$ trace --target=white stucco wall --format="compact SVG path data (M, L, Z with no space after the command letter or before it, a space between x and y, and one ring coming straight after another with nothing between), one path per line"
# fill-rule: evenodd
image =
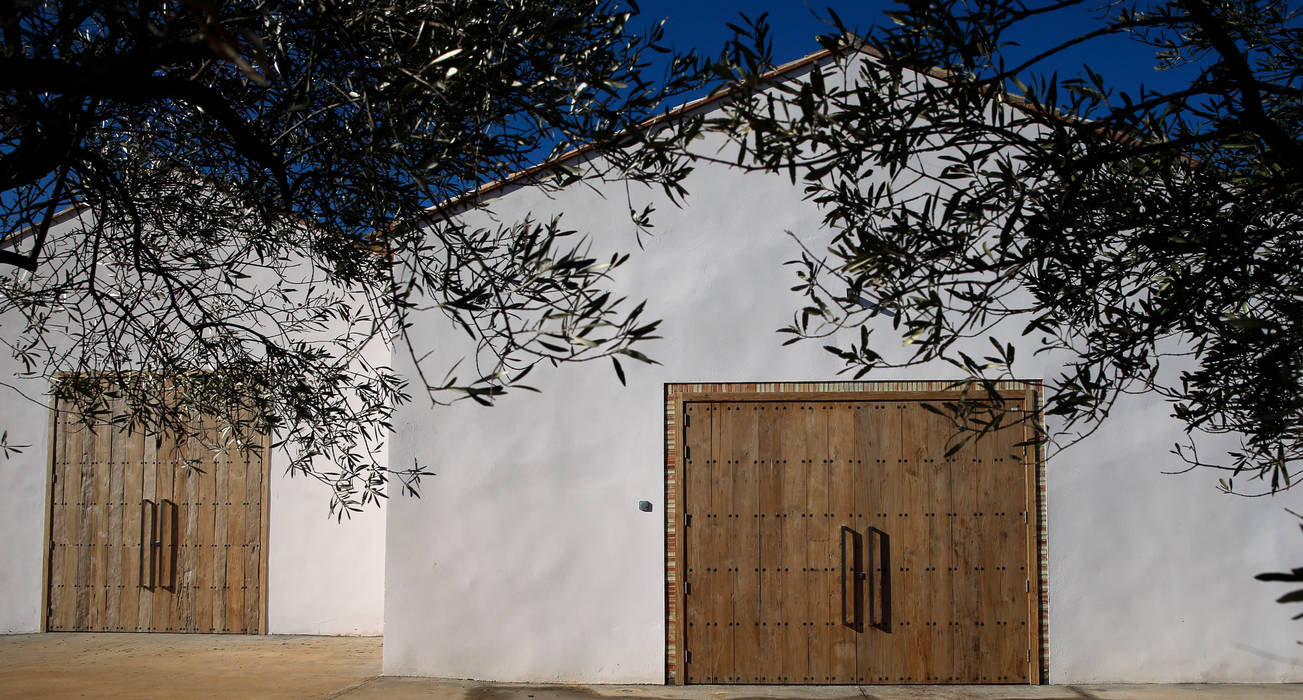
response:
M11 445L26 445L20 453L0 458L0 538L0 633L39 631L41 620L43 550L46 544L44 529L48 511L48 490L46 480L48 471L49 413L37 403L24 398L23 394L39 398L45 391L46 383L16 379L13 359L0 355L0 380L10 386L0 386L0 431L6 431ZM0 318L0 331L4 328L9 317Z
M599 244L634 252L631 261L616 273L615 290L635 302L648 297L647 317L664 319L660 339L646 349L662 366L625 362L629 386L621 387L608 363L535 369L528 382L543 392L511 394L489 409L467 402L443 409L417 402L400 410L389 452L396 465L419 460L438 474L424 483L422 498L394 498L387 515L384 673L519 681L662 682L664 678L663 387L666 382L837 380L840 363L812 341L782 348L775 330L789 323L800 302L787 261L798 253L786 230L815 233L820 217L786 178L742 174L721 167L702 166L686 185L692 194L682 210L658 201L657 234L640 253L635 244L623 187L607 187L605 198L578 187L550 199L530 189L513 190L492 203L504 221L529 210L543 216L562 211L565 226L594 234ZM1163 403L1135 398L1119 405L1105 430L1048 462L1050 681L1303 681L1302 630L1273 599L1282 591L1252 579L1255 573L1298 564L1299 535L1282 507L1300 505L1300 495L1250 501L1217 494L1207 471L1172 477L1159 472L1182 466L1168 451L1180 435ZM452 356L459 340L433 316L412 329L416 348ZM1054 376L1059 366L1023 347L1017 376L1032 379ZM955 376L939 366L864 379L935 379ZM654 503L652 514L638 511L639 499ZM410 370L398 355L395 368Z

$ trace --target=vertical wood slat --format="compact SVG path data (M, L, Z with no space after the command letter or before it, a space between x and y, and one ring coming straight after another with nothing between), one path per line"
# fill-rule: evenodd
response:
M758 504L760 569L760 625L759 638L762 649L766 650L766 656L757 662L760 683L780 683L779 677L784 673L786 649L783 643L783 590L782 555L783 465L777 456L780 451L784 412L776 405L761 402L756 408L759 415L757 444L758 478Z
M213 467L213 489L212 506L213 510L212 553L210 563L212 571L211 616L211 625L214 632L233 632L227 625L226 608L227 585L226 572L229 543L227 531L230 495L228 483L231 464L237 454L234 450L226 450L216 456Z
M106 587L106 614L103 628L110 631L124 631L122 607L126 576L125 570L128 565L124 555L129 546L131 536L124 527L126 506L125 495L126 447L124 434L116 429L116 425L105 425L100 429L106 434L101 438L109 442L107 461L108 484L107 503L107 550L104 557L107 574ZM111 415L120 415L125 405L120 398L112 402Z
M927 451L920 455L923 479L925 486L919 516L926 519L926 566L923 578L927 583L923 597L924 621L925 629L919 630L931 653L931 661L923 671L923 681L929 683L947 683L956 681L953 641L955 624L952 584L953 552L954 547L951 521L953 480L951 467L957 454L946 456L952 446L963 448L959 442L966 436L955 433L955 426L949 418L925 410L920 403L909 407L926 438L920 441Z
M808 403L793 403L780 406L780 442L776 457L780 463L782 497L781 502L780 555L782 599L780 643L783 650L782 672L778 679L779 683L809 683L810 639L807 626L806 579L803 569L807 566L806 520L805 516L812 452L809 445L810 433L816 424L813 409Z
M261 496L263 489L262 481L264 472L261 451L246 450L246 491L244 496L246 513L245 564L245 587L243 601L243 619L242 630L250 634L259 632L259 614L261 607L262 560L261 555L263 502Z
M197 453L203 449L198 440L191 436L178 458L174 476L178 518L177 570L173 612L175 630L183 632L201 632L198 623L198 581L200 566L198 535L200 516L199 488L204 475L201 470L204 465Z
M931 448L925 411L914 404L903 404L900 439L904 449L894 487L901 501L896 529L900 536L900 565L894 573L901 575L901 584L897 589L900 598L901 626L907 652L902 669L904 683L921 683L929 673L936 656L932 648L929 626L929 599L932 589L928 568L930 550L928 520L925 516L928 509L928 472Z
M857 463L854 440L856 415L862 411L861 405L845 402L836 404L830 409L827 428L828 490L828 507L832 517L828 525L829 537L826 558L836 566L836 584L830 604L834 622L829 631L829 675L833 684L849 684L862 681L857 672L857 639L861 633L842 622L843 589L844 585L847 617L854 621L856 604L859 599L862 620L868 593L866 583L855 580L853 571L856 553L853 538L846 543L845 582L841 578L843 574L842 550L843 526L856 530L856 475L863 465ZM867 561L861 556L861 564L867 565Z
M123 515L121 531L124 543L119 560L122 572L123 587L120 604L120 614L121 628L125 631L137 632L145 630L140 617L140 560L142 552L141 529L141 503L143 496L144 431L137 430L129 433L124 432L121 436L123 447Z
M733 682L756 683L760 680L765 649L760 631L762 618L761 601L759 487L758 435L760 420L758 406L744 406L742 410L723 414L729 419L726 428L728 453L726 457L732 465L732 506L734 522L731 535L734 558L733 625L734 659Z
M733 464L730 458L730 447L733 406L712 406L710 465L710 508L706 517L708 537L706 544L707 556L712 564L707 567L707 585L711 599L711 616L709 622L712 636L711 653L712 682L727 683L734 677L733 646L734 639L733 580L734 559L731 539L732 521Z
M866 624L858 639L858 682L877 683L905 683L909 638L901 623L911 593L900 570L904 546L904 509L908 505L895 485L904 471L901 422L904 405L897 402L868 402L858 405L853 442L856 456L856 489L857 529L865 536L865 546L868 550L865 565L869 568L866 589ZM890 557L881 556L884 544Z
M685 476L683 500L687 522L683 537L685 597L685 650L688 655L684 676L687 682L706 683L713 676L712 657L709 651L712 637L710 628L712 600L707 588L708 582L704 568L708 527L706 515L710 507L710 457L711 413L707 407L694 403L685 406L686 425L683 431L686 456L681 467Z
M79 529L76 542L75 615L74 630L83 631L92 629L91 622L93 599L92 589L94 585L92 563L94 557L95 517L95 465L94 461L95 435L85 424L79 424L78 456L77 461L80 472L80 495L78 499Z
M174 565L178 552L175 551L176 529L180 521L173 518L175 508L165 505L165 500L175 503L178 499L175 486L177 473L176 463L180 450L174 435L163 433L155 436L153 440L156 444L156 458L153 470L155 478L155 501L158 511L159 536L163 544L151 554L157 558L156 575L151 622L151 631L174 632L176 627L174 608L176 596L175 585L177 577Z
M830 509L830 470L828 430L832 405L827 403L811 403L806 427L807 439L806 463L808 476L805 511L803 516L806 533L805 546L807 557L803 567L807 597L807 613L803 623L806 627L809 649L809 666L806 683L833 683L832 654L833 628L840 612L838 597L840 593L839 544L833 530L833 515Z
M967 447L958 454L959 459L952 463L952 492L954 519L953 558L955 571L951 581L956 625L952 644L955 651L955 673L961 682L980 682L985 652L980 625L982 621L982 580L980 568L984 560L983 537L984 518L979 515L983 496L978 475L986 468L978 443Z
M214 615L214 544L216 476L216 465L220 458L220 451L206 448L201 455L190 455L200 459L201 472L194 475L197 480L196 502L193 509L196 518L194 546L195 578L194 603L194 621L195 631L203 633L215 632ZM216 425L211 416L204 416L201 425L204 436L208 442L215 445L218 439Z
M142 587L137 590L138 602L138 631L153 631L155 627L154 611L156 606L155 595L165 595L158 587L158 566L155 552L150 544L151 539L150 523L147 523L143 536L144 556L146 560L146 575L153 575L149 588ZM156 436L141 433L141 499L153 503L156 507L158 503L158 467L160 442ZM153 529L159 525L157 517L151 517Z
M978 586L981 592L979 601L978 632L981 647L985 652L978 679L984 682L999 682L1003 656L1001 648L1000 630L996 624L1001 612L1001 595L999 578L991 570L1000 558L1002 548L1007 545L995 514L995 506L999 497L1000 481L996 472L998 465L997 457L998 447L993 440L983 440L978 447L981 468L976 474L978 501L978 518L983 556L978 567Z
M90 538L81 542L89 562L89 578L83 583L87 609L83 629L88 630L106 629L107 590L108 574L107 568L109 547L108 536L109 482L110 477L108 464L111 450L111 434L108 428L98 421L88 432L91 477L93 481L91 503L89 511L91 522Z
M1029 681L1031 649L1026 631L1031 622L1027 615L1027 602L1031 595L1030 575L1027 569L1028 549L1031 541L1026 537L1025 513L1026 475L1022 454L1022 447L1016 446L1024 436L1020 424L1006 422L1004 426L989 437L996 462L994 472L996 483L996 498L991 506L996 512L994 519L999 531L1001 544L998 559L991 562L998 585L1000 608L995 621L1000 639L999 681L1024 683ZM1007 421L1016 420L1019 414L1005 413Z
M229 632L242 633L246 631L244 616L244 599L245 563L244 548L246 540L245 525L246 508L244 504L246 490L247 458L242 455L238 462L240 468L232 468L228 474L229 502L227 527L227 541L229 545L226 560L226 577L227 586L224 606L226 614L226 627Z

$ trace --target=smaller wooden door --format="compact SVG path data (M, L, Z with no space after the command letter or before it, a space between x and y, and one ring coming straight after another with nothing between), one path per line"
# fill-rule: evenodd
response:
M265 631L265 444L253 449L213 451L196 440L181 442L167 436L148 436L103 423L90 428L62 404L55 415L48 579L47 630L54 631L257 633ZM108 415L122 412L120 406L111 406ZM203 428L216 434L210 420Z

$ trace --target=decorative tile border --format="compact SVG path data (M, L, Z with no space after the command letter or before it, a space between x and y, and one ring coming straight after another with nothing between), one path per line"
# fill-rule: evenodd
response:
M684 395L706 393L795 393L890 392L904 395L956 390L953 380L932 381L787 382L753 383L668 383L664 385L665 434L664 460L665 468L665 591L666 597L665 682L670 685L683 684L680 675L680 585L678 476L679 402ZM1048 566L1046 524L1046 484L1043 451L1037 446L1035 454L1038 567L1039 677L1032 680L1036 683L1048 683ZM1041 407L1042 384L1038 381L1003 381L996 384L998 390L1027 391L1038 415Z

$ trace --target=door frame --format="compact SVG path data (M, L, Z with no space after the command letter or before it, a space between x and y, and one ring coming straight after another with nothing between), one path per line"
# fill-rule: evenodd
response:
M52 529L54 502L53 480L56 454L56 432L58 421L57 398L52 391L50 396L49 417L47 432L47 470L45 480L42 575L40 618L39 632L48 633L50 610L49 590L53 563L50 557L53 536ZM268 602L270 597L268 589L269 536L270 524L270 483L271 441L269 435L264 435L262 442L262 483L261 504L260 563L259 584L261 588L258 635L268 635Z
M960 380L920 380L906 381L808 382L672 382L664 384L664 489L665 533L664 541L665 601L665 684L684 685L685 652L684 645L686 620L681 557L684 527L684 505L678 494L683 494L684 430L681 420L686 402L770 401L906 401L953 400L965 395L980 398L987 390ZM1030 626L1030 646L1038 655L1030 674L1031 684L1048 684L1048 588L1044 446L1037 444L1028 447L1025 467L1032 470L1035 477L1027 480L1026 501L1033 516L1028 523L1028 572L1035 572L1039 587L1028 592L1029 619L1036 623ZM995 391L1005 399L1019 401L1023 410L1038 418L1043 384L1038 380L1013 380L996 382Z

